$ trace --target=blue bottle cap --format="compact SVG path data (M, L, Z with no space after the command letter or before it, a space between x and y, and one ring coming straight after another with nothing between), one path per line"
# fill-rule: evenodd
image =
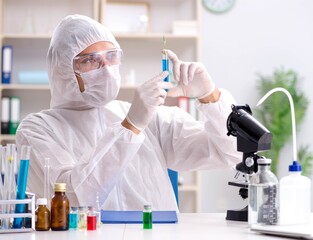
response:
M289 172L300 172L302 171L302 167L301 164L298 163L298 161L293 161L292 165L289 165Z

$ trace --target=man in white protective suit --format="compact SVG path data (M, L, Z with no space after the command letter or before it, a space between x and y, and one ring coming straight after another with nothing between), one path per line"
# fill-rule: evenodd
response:
M24 118L18 129L16 137L17 147L29 144L32 148L28 185L29 190L39 196L43 196L43 185L45 157L50 158L50 193L55 182L67 183L67 195L72 206L94 206L98 192L102 208L112 210L141 210L144 204L151 203L154 210L178 210L176 201L167 170L186 171L220 168L228 168L241 161L241 155L236 150L236 138L227 136L226 120L231 111L231 104L236 103L229 92L217 88L202 63L180 61L172 51L168 50L168 55L173 67L173 75L178 84L174 85L163 81L169 72L162 72L142 84L135 92L132 103L115 100L119 91L121 81L119 71L122 55L122 50L111 32L101 24L85 16L71 15L64 18L56 28L53 34L47 55L51 97L50 109L30 114ZM205 118L204 122L197 121L187 113L176 107L163 106L166 96L176 97L184 96L197 98L196 106Z

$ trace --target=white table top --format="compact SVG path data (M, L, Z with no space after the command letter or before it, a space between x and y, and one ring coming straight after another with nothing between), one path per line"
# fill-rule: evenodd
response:
M0 234L0 240L4 239L7 240L63 240L67 239L80 240L85 239L96 240L100 239L113 240L125 239L130 240L138 240L142 239L147 240L163 240L172 239L187 240L215 239L220 240L224 239L237 240L241 240L250 239L248 240L268 239L269 236L258 234L250 231L247 223L243 222L227 221L224 213L182 213L178 215L178 224L153 224L153 229L149 230L144 230L141 224L103 224L100 228L95 231L80 230L58 231L49 231L41 232L37 231L25 233L18 233Z

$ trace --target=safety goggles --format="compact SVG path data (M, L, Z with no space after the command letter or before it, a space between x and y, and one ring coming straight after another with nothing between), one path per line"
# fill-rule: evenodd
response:
M73 62L73 64L74 72L78 74L83 73L101 68L103 66L107 65L107 66L120 64L122 59L123 53L124 52L120 49L112 49L100 52L90 53L74 57Z

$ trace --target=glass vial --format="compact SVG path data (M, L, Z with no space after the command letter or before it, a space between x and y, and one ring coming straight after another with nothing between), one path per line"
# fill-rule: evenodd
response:
M96 200L96 204L95 213L97 220L97 228L99 228L101 224L101 210L99 197L99 193L97 192Z
M48 208L47 207L47 199L45 198L38 198L36 203L37 205L37 207L35 211L35 229L38 231L48 231L50 228L50 212Z
M87 222L87 230L96 230L97 220L95 212L93 207L88 207Z
M143 229L152 229L152 209L151 205L144 205L143 214Z
M87 217L87 211L86 207L80 206L78 212L78 228L81 230L86 229Z
M69 215L69 229L75 229L73 230L77 229L78 225L78 207L71 207L71 209Z
M249 197L248 214L248 218L249 224L262 223L262 224L271 225L278 224L279 216L279 199L278 195L279 191L278 186L278 180L276 176L272 173L270 169L271 165L271 159L262 158L257 160L258 164L258 172L254 175L251 178L248 189Z
M69 226L69 201L65 193L66 191L66 184L64 183L55 183L54 190L55 191L54 195L51 200L51 230L61 231L64 230L68 230Z

